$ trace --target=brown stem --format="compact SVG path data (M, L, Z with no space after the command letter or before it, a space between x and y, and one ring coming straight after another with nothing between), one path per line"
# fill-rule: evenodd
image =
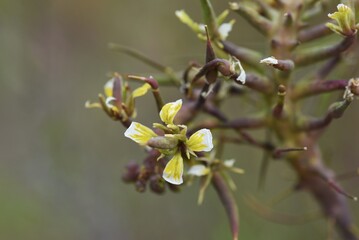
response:
M299 33L298 40L302 43L308 42L328 35L332 33L334 33L324 24L320 24L315 26L314 26L300 31Z
M294 100L298 100L303 98L321 94L339 90L344 90L345 88L348 84L348 80L330 80L326 81L320 81L308 83L301 85L296 86L291 94L291 99Z
M234 240L238 240L239 226L239 219L238 210L235 198L227 185L224 180L222 176L218 172L214 172L213 175L212 179L212 183L225 209L227 213L228 218L229 218L232 235L232 239Z
M323 65L318 71L316 75L316 78L318 81L323 80L337 67L340 62L341 59L341 55L338 55L330 59L325 63Z
M243 117L245 118L240 118L228 121L222 121L222 122L210 120L201 122L201 123L195 126L188 131L190 133L194 133L194 132L203 128L212 129L234 129L238 130L243 129L257 129L265 127L267 123L265 119L263 118L257 118Z
M329 108L326 114L326 115L321 118L316 119L312 120L308 120L303 122L298 126L298 130L305 131L319 130L324 128L328 126L333 120L342 117L346 109L347 109L351 102L346 100L343 101L334 103L329 107Z
M238 46L233 43L229 41L222 41L221 43L223 46L223 51L235 57L243 63L248 65L255 69L260 70L263 68L258 64L260 61L262 57L262 55L255 51L250 49Z
M306 53L298 54L295 58L295 65L298 66L305 66L324 60L339 54L345 51L354 43L356 38L355 35L354 36L350 36L343 39L342 41L335 45L320 49L311 49L311 51L307 51Z
M273 93L274 89L273 85L269 83L269 81L268 80L264 78L260 78L259 76L252 74L247 74L245 84L239 81L236 81L238 74L236 74L231 77L231 78L236 84L243 85L249 88L257 91L264 94L269 94Z
M260 32L265 35L268 35L271 30L272 30L273 26L272 22L268 19L262 16L256 11L253 8L245 6L244 4L234 3L230 3L230 9L234 11L239 14L244 18L256 29Z
M272 116L278 119L279 119L284 116L283 115L284 105L286 93L286 87L284 85L280 85L279 84L278 89L277 96L278 94L277 101L277 102L272 111Z
M318 145L308 136L302 136L299 140L298 144L311 146L311 148L300 154L292 155L288 155L287 158L293 168L297 172L299 179L299 189L307 190L316 200L321 208L325 216L330 219L333 219L339 232L345 240L358 240L358 238L353 231L353 223L350 216L350 211L347 204L345 196L330 186L327 181L323 181L323 178L330 179L331 184L336 186L336 188L341 189L340 185L335 180L333 171L327 168L323 163Z

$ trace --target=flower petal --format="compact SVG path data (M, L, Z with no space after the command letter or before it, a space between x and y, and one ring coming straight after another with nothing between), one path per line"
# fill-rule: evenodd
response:
M265 58L261 60L260 59L260 63L264 63L264 64L272 66L272 65L276 65L278 64L278 60L274 57L272 56L270 57Z
M183 183L183 177L182 179L183 171L183 159L180 152L177 152L173 157L167 164L163 172L163 173L162 177L168 182L175 185L178 185Z
M129 138L138 143L141 145L146 145L149 140L153 137L154 137L158 136L149 128L137 122L132 122L129 128L125 131L124 135Z
M113 104L111 103L117 100L115 99L117 98L111 97L107 97L105 103L108 108L115 108L117 107Z
M188 171L187 173L190 175L199 176L203 176L208 174L210 170L210 169L206 167L203 165L193 165Z
M109 82L108 80L104 86L104 91L106 96L108 97L112 97L113 95L113 94L114 78L110 79Z
M228 159L230 160L225 160L223 164L227 167L230 168L234 166L235 160L236 159Z
M180 99L175 102L171 102L164 105L161 110L159 114L162 121L167 124L173 124L173 121L177 113L180 109L182 105L182 100Z
M240 81L243 84L245 84L246 79L246 75L245 71L242 66L240 62L237 58L233 57L230 58L231 66L231 71L234 72L236 72L238 68L240 72L237 78L236 77L236 81Z
M85 104L85 108L101 108L101 104L96 102L94 103L89 102L91 101L86 101Z
M240 73L236 80L242 82L240 83L245 84L246 78L246 74L240 62L238 60L237 63L238 67L239 65Z
M232 31L232 27L234 23L234 21L230 21L232 22L226 23L221 24L219 28L218 27L218 31L222 40L225 40L228 36L231 31Z
M135 98L145 95L151 87L148 83L145 83L145 84L138 88L134 90L132 94L133 98Z
M193 134L189 139L186 144L189 150L190 149L192 151L205 151L207 152L212 150L213 146L212 139L212 135L210 130L208 129L201 129Z

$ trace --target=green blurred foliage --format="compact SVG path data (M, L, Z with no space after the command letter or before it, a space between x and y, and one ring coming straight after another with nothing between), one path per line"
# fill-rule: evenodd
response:
M179 71L191 60L204 61L204 44L176 19L174 10L184 9L199 22L201 18L199 1L184 0L180 1L156 0L149 1L111 0L98 1L78 0L71 1L57 0L1 0L0 5L0 105L1 112L0 137L0 239L68 239L119 239L123 240L142 239L229 239L230 235L225 214L214 192L209 190L204 205L196 206L197 184L184 188L181 194L167 192L163 197L150 193L140 194L121 181L121 171L129 160L141 161L144 155L135 144L123 137L123 127L107 118L101 111L84 109L84 102L88 99L94 100L107 79L107 73L112 71L137 74L157 74L153 70L129 57L108 51L107 42L115 42L133 47ZM249 147L238 148L231 146L226 149L225 157L238 159L238 165L246 170L246 174L236 178L238 185L237 196L241 219L241 239L248 239L304 239L325 239L327 228L324 220L311 221L304 225L291 227L270 222L261 218L244 203L243 198L246 194L255 194L264 204L295 183L293 172L280 162L271 165L265 189L260 192L257 188L258 172L262 153ZM324 153L333 168L342 173L358 165L359 149L354 147L359 140L356 127L359 117L356 102L345 118L336 122L323 139ZM241 45L263 50L267 42L241 19L232 14L237 19L231 39ZM319 209L305 193L294 193L291 197L274 208L278 211L299 215ZM157 118L151 96L138 100L138 118L146 124ZM351 193L358 195L357 178L343 183ZM174 100L180 95L172 89L162 88L166 101ZM227 8L227 1L212 1L218 12ZM232 113L238 116L245 113L245 103L240 103L244 110ZM233 109L234 101L227 104L227 109ZM358 215L358 206L352 206L353 211Z

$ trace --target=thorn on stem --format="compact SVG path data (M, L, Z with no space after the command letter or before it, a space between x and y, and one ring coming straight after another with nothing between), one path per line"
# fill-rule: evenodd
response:
M298 147L296 148L285 148L277 149L273 151L273 158L277 159L282 157L283 154L286 153L300 151L306 151L309 149L306 147Z
M324 181L335 191L339 194L340 194L354 201L358 201L358 197L351 195L343 190L338 184L331 179L325 176L320 175L320 178Z

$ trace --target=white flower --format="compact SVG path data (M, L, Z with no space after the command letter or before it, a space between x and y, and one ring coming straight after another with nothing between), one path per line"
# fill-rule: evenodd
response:
M159 136L151 129L137 122L132 122L128 129L125 131L124 135L139 144L153 147L161 152L161 157L174 154L171 160L167 164L163 172L163 178L169 183L178 185L183 182L182 176L183 174L183 161L182 152L179 146L179 142L185 146L187 158L189 159L191 154L196 157L195 152L199 152L203 151L207 152L212 150L213 146L211 130L207 129L203 129L199 130L193 134L187 140L186 131L187 127L183 125L174 125L173 121L176 115L182 106L182 101L180 98L179 100L165 104L162 108L159 114L161 119L166 125L160 124L154 124L155 128L159 128L161 129L165 128L173 130L174 128L174 133L169 133L164 136ZM166 142L161 142L161 140L166 140ZM157 145L153 144L157 141ZM168 141L172 139L173 141Z
M190 175L198 176L198 177L206 175L210 172L210 169L206 167L203 165L193 165L188 171L187 173Z

